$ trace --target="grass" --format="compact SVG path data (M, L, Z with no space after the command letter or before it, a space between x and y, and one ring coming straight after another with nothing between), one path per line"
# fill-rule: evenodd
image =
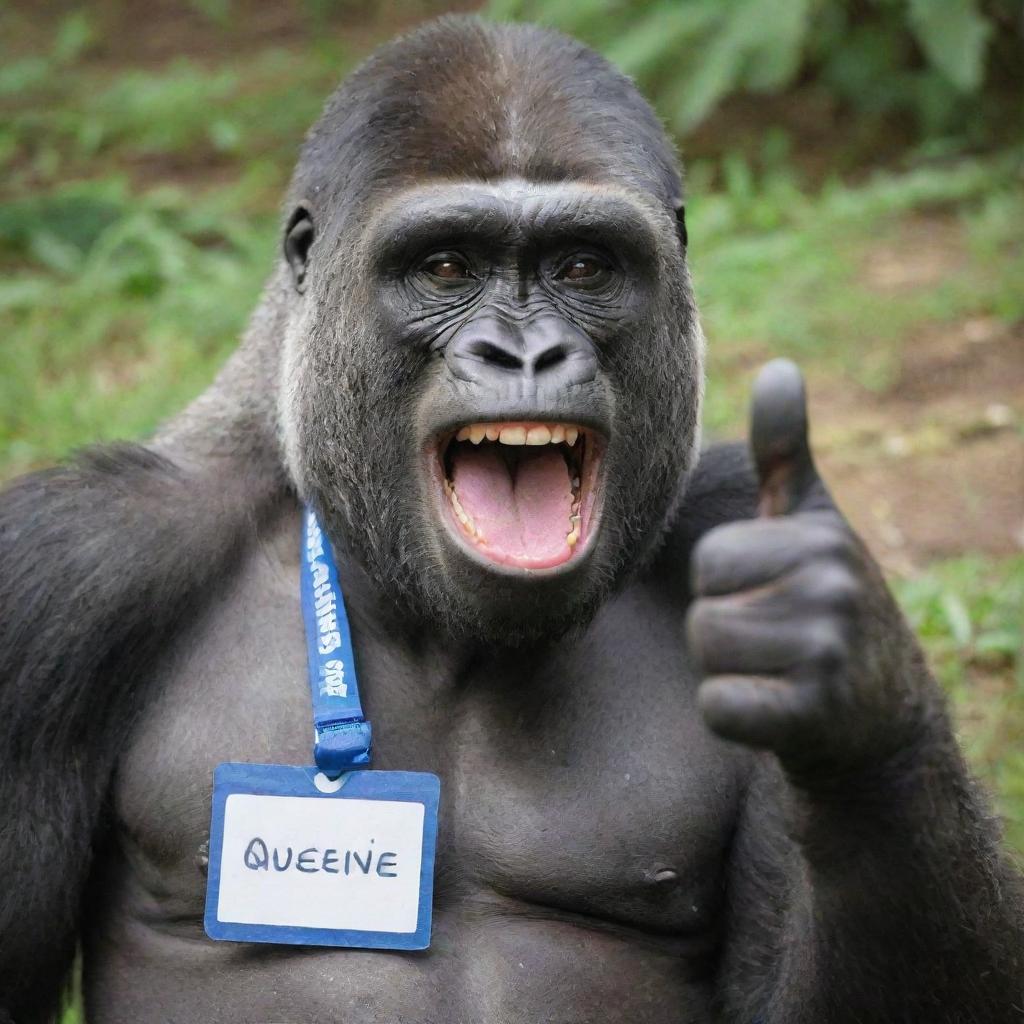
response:
M968 315L991 314L1010 325L1024 319L1024 246L1019 225L1024 222L1024 191L1020 183L1020 153L1007 153L985 160L962 160L948 166L924 167L903 173L881 172L854 186L833 181L813 195L803 190L786 164L755 175L740 158L726 158L725 187L707 195L700 184L711 170L699 164L691 175L693 259L697 288L710 341L708 425L712 431L735 429L748 376L738 371L776 353L879 392L890 385L904 344L917 326L954 322ZM863 273L880 243L891 242L916 214L939 209L964 224L970 250L963 274L882 301Z
M0 480L45 464L92 440L143 435L203 388L236 341L279 245L277 201L303 133L330 89L354 61L340 42L130 68L94 59L90 50L102 27L80 12L58 20L31 51L0 51L0 447ZM790 354L821 377L882 392L891 384L901 351L923 329L981 315L1010 326L1024 322L1024 192L1019 151L888 170L811 189L801 179L784 136L769 132L759 158L697 154L690 165L690 253L710 341L707 425L712 434L742 430L751 369L767 355ZM1024 852L1024 556L978 557L966 537L963 557L931 563L895 587L949 694L971 763L995 790L1014 848ZM920 217L937 213L956 225L965 249L958 272L880 297L866 274L876 253ZM18 39L10 11L0 14L0 40Z
M960 725L961 740L974 769L994 790L1006 822L1007 840L1016 851L1024 852L1024 657L1024 556L1012 556L1000 561L969 555L932 565L927 572L896 584L898 598L929 654L931 662L950 699Z

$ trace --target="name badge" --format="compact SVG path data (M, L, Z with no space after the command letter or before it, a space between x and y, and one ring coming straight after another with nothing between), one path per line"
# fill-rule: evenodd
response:
M439 793L439 778L429 773L359 770L331 779L314 767L225 763L215 770L205 928L210 938L247 942L413 950L429 946Z

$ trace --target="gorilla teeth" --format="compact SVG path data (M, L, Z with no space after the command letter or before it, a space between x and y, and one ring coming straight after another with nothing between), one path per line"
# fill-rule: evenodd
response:
M484 441L496 441L507 446L536 446L565 443L571 447L575 445L580 435L580 429L576 426L561 424L537 424L528 426L523 424L510 424L506 425L477 423L465 426L459 429L455 436L456 441L467 441L477 446Z
M570 522L572 527L566 538L566 541L569 547L574 547L580 537L580 529L581 517L577 512L570 517ZM575 510L578 510L578 498L577 503L573 506Z
M440 452L444 471L443 482L444 490L456 518L468 536L479 544L487 543L473 519L463 508L451 477L451 464L449 460L455 443L467 443L477 446L486 441L503 445L511 473L521 457L514 453L515 448L537 447L551 444L560 445L566 462L572 496L568 526L565 541L571 549L579 542L582 532L582 481L586 439L583 430L578 426L561 423L511 422L507 423L480 423L468 424L460 428Z
M444 487L454 510L457 518L467 531L471 537L476 538L478 532L472 519L463 509L454 488L446 478L444 482Z
M499 443L504 445L519 446L524 446L527 442L527 431L525 427L516 426L514 427L502 427L499 434Z

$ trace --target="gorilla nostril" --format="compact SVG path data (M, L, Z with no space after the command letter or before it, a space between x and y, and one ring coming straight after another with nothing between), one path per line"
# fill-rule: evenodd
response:
M471 341L467 349L468 354L484 362L506 369L518 369L522 367L522 360L512 352L490 341L483 339Z
M566 349L564 345L556 345L541 353L537 358L534 364L534 372L539 374L562 363L567 357Z

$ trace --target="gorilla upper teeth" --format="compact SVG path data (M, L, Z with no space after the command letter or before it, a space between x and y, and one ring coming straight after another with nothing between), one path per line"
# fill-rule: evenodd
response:
M566 535L566 543L573 548L580 540L582 528L581 506L582 502L580 469L583 452L575 447L582 434L580 427L557 423L509 423L505 424L476 423L463 426L455 433L454 441L479 445L485 440L512 447L555 444L567 446L563 449L569 469L569 481L572 495L569 522L569 531ZM449 477L450 465L446 463L443 487L457 519L468 535L478 543L486 543L474 521L462 506L453 482Z
M575 445L580 435L579 427L562 424L510 424L506 425L477 423L465 426L459 429L455 436L455 441L466 441L476 445L486 440L512 446L535 446L566 443L571 447Z
M502 427L499 434L499 443L506 445L512 445L521 446L526 444L527 433L526 428L519 426L514 427Z

